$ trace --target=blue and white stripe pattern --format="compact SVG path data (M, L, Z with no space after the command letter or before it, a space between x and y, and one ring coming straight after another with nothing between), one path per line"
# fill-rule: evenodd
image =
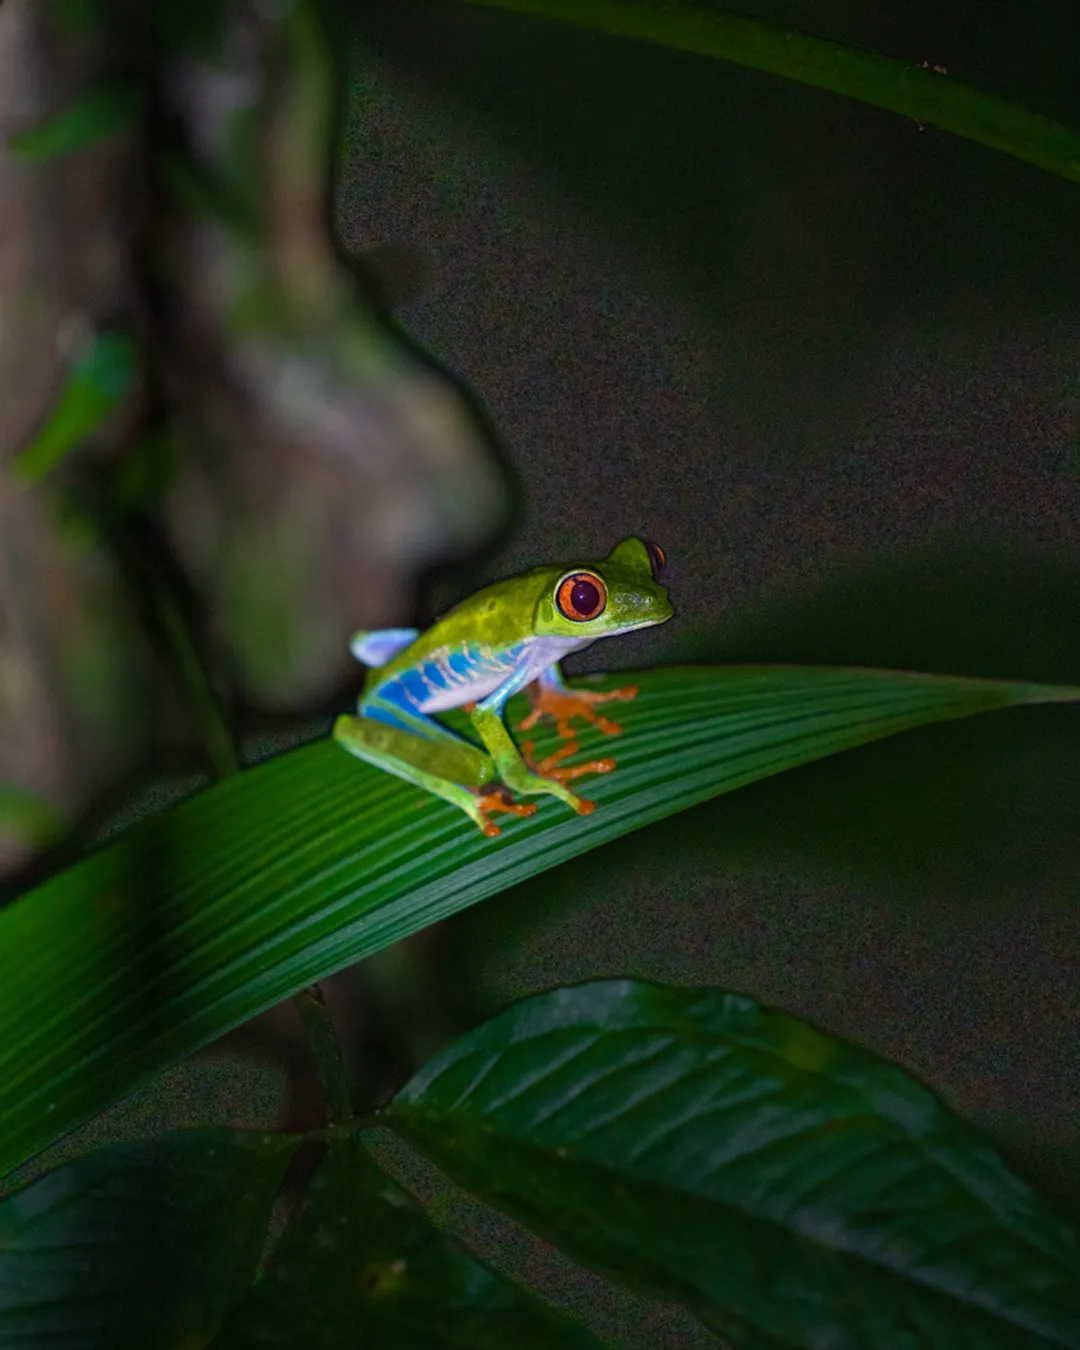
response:
M407 712L429 714L480 701L504 685L520 688L571 651L590 645L588 641L554 637L527 638L497 650L485 644L466 640L437 650L415 668L398 672L371 690L372 695Z

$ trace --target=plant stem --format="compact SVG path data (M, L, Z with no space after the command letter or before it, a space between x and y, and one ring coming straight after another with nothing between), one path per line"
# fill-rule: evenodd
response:
M237 773L241 762L228 724L199 649L183 603L185 579L155 522L141 509L130 510L116 500L112 486L82 482L82 496L94 502L95 521L108 540L121 571L140 609L150 637L157 643L178 686L207 759L211 777L216 781Z
M340 1047L325 1000L318 985L313 985L296 994L294 1001L306 1029L313 1053L317 1076L324 1102L328 1127L343 1126L353 1115L349 1088Z
M165 587L155 586L153 600L156 607L162 635L173 657L173 673L184 692L189 712L198 732L214 778L219 780L238 771L240 767L238 753L206 671L200 658L188 626L173 595Z

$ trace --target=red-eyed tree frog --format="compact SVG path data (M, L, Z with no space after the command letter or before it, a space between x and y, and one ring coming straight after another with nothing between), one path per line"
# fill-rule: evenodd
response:
M533 814L536 805L515 803L510 794L552 794L581 814L591 813L595 805L573 794L566 783L585 774L609 772L615 765L611 758L565 767L561 762L579 749L569 719L579 715L610 735L621 728L595 711L595 704L636 696L636 687L602 692L569 689L562 681L558 661L601 638L665 622L674 614L665 588L659 583L666 558L658 546L633 537L621 541L603 561L569 566L544 566L488 586L447 613L424 633L410 628L356 633L351 642L352 653L370 668L355 714L338 717L332 734L348 752L460 807L489 837L500 834L488 813ZM518 750L504 722L504 706L510 697L531 683L532 710L518 729L528 730L545 714L553 715L566 746L539 763L532 762L530 743ZM431 715L460 706L468 712L483 749L434 720Z

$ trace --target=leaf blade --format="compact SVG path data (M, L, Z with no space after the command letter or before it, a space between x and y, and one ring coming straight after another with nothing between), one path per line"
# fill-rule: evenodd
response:
M738 1344L888 1350L897 1345L1068 1347L1080 1340L1080 1235L1039 1202L971 1128L950 1113L917 1081L873 1054L825 1035L790 1015L728 993L613 979L557 990L515 1005L434 1057L395 1098L382 1120L456 1180L599 1272L679 1302Z
M74 359L56 399L43 424L14 457L15 473L25 485L39 482L108 422L116 410L126 401L134 386L138 363L138 350L132 335L122 331L106 330L88 339Z
M132 81L119 79L100 83L71 99L67 104L38 125L12 135L7 140L8 151L14 158L31 161L44 160L76 154L134 126L142 107L143 97L140 88Z
M557 803L543 802L536 816L512 823L498 840L485 839L453 808L351 758L329 740L320 741L230 778L191 800L126 830L117 839L0 912L0 1175L18 1165L83 1120L197 1048L298 990L445 916L611 839L767 775L912 727L1009 706L1080 699L1080 689L877 671L789 667L697 668L641 672L638 699L619 708L624 735L610 743L620 767L588 789L599 807L590 817L574 817ZM549 733L536 739L539 755L555 744Z
M1080 182L1080 131L960 82L928 62L914 64L842 44L744 15L702 6L694 0L481 0L467 0L470 4L526 14L722 59L817 87L901 114L920 124L932 125L1007 154L1073 182Z
M110 1145L63 1165L0 1201L0 1340L8 1350L64 1350L116 1350L202 1344L242 1296L252 1279L264 1243L270 1210L287 1163L300 1139L212 1127Z
M412 1196L377 1168L355 1135L333 1140L305 1198L305 1208L282 1237L263 1279L214 1341L210 1350L288 1350L301 1345L310 1350L333 1350L345 1344L377 1345L385 1350L423 1346L435 1350L500 1350L511 1344L519 1350L543 1350L555 1344L571 1350L601 1350L600 1342L579 1322L488 1267L435 1226Z

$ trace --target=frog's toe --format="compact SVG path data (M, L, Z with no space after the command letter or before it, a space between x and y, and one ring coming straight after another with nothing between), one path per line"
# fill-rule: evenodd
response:
M616 766L615 760L609 757L590 761L576 765L563 765L561 761L578 752L579 746L576 740L571 740L550 755L539 761L533 758L534 745L530 742L522 745L522 754L527 764L532 771L541 777L564 785L568 782L589 774L602 774L611 772Z
M621 733L621 725L597 713L595 705L611 701L623 701L635 698L639 689L635 686L607 691L551 688L541 685L536 692L531 693L532 705L530 713L518 724L519 730L531 730L545 714L552 716L556 722L559 736L568 741L575 736L570 724L572 718L579 717L595 726L605 734L614 735Z
M514 802L508 791L501 787L490 789L472 789L476 799L476 819L483 833L489 837L497 837L500 833L500 827L488 819L488 813L499 812L524 817L534 814L537 809L535 804Z

